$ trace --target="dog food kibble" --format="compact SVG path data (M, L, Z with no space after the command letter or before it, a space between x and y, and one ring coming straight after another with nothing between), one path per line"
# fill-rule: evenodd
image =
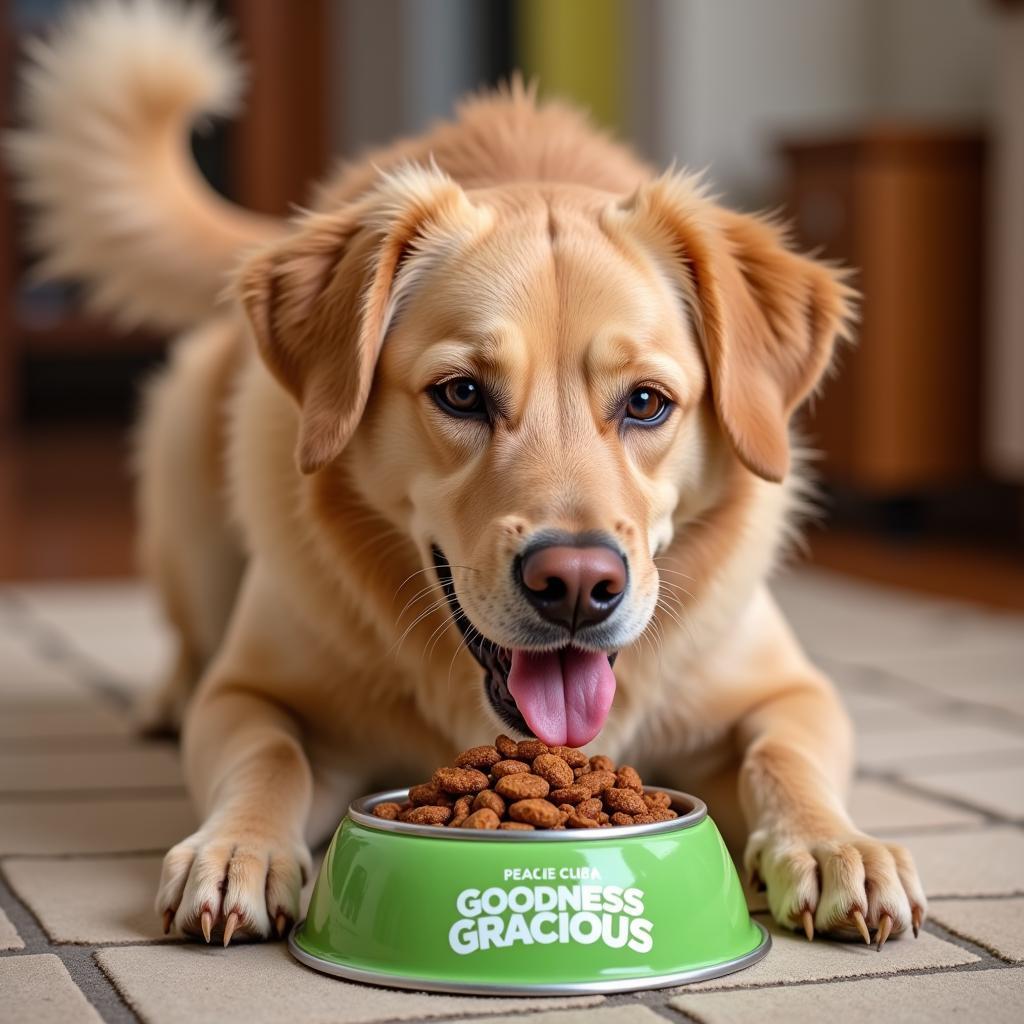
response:
M451 828L520 831L559 829L588 829L648 824L676 818L669 795L661 791L645 792L641 778L631 765L616 766L611 759L601 754L590 758L577 749L560 746L549 748L539 740L516 741L502 734L493 745L474 746L458 755L452 766L439 768L429 783L411 787L407 803L384 802L374 806L373 813L379 818L423 825L441 825Z
M488 788L488 777L482 772L473 768L462 768L442 767L435 772L432 782L444 793L453 795L474 794Z
M530 773L514 773L499 778L495 785L495 791L506 800L513 802L520 800L546 798L551 788L546 780Z

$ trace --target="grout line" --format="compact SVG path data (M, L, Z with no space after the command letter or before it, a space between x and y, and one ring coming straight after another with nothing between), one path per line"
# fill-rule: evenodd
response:
M84 945L74 946L52 943L38 918L28 905L23 902L10 885L0 861L0 904L25 944L22 950L4 951L0 956L0 961L12 956L50 954L58 957L76 986L107 1024L139 1024L139 1018L95 962L93 947Z
M139 751L151 748L157 741L149 740L129 732L123 733L107 733L68 735L51 734L15 737L9 736L0 738L4 748L4 753L39 753L52 752L53 747L59 747L62 753L72 753L109 752L113 747L118 751Z
M73 672L77 680L112 705L124 710L132 707L132 699L124 693L124 683L119 683L115 674L111 673L78 647L73 638L64 630L48 621L24 598L9 591L5 594L6 603L16 609L15 614L24 624L30 648L44 660L63 665Z
M1024 824L1024 819L1010 817L972 803L962 798L936 790L927 789L897 773L897 772L882 771L866 773L864 777L884 782L896 788L905 790L908 794L941 803L956 809L973 813L982 817L986 826L1008 826L1019 828Z
M961 724L964 716L977 718L976 724L984 724L1019 736L1024 727L1024 714L988 703L952 696L944 691L933 689L913 679L875 664L856 661L807 649L813 661L829 671L829 665L852 670L862 674L865 681L853 685L873 695L885 697L916 710L925 710L938 715L955 715ZM894 698L894 686L898 692Z
M166 854L168 847L164 845L155 848L124 850L42 852L5 851L1 854L3 861L12 860L48 860L52 861L114 859L140 857L162 857Z
M186 799L188 795L183 785L167 785L148 787L142 786L118 788L110 787L91 789L16 790L8 791L0 790L0 804L29 802L42 804L49 802L94 800L98 801L149 798L156 800Z

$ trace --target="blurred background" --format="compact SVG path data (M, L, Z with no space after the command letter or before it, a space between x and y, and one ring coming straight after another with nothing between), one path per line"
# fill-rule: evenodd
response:
M216 188L239 202L269 212L286 212L334 162L450 114L459 96L521 70L546 92L571 98L656 164L704 168L725 202L747 210L782 208L802 245L854 266L865 297L858 345L843 352L841 370L804 418L803 432L820 452L823 524L808 531L810 561L892 584L1009 607L1024 608L1024 3L1011 0L283 0L221 0L214 6L231 21L252 75L246 113L238 122L208 125L193 141L199 163ZM163 358L168 338L121 333L81 311L74 287L32 284L8 181L0 181L0 579L119 577L134 572L129 432L141 382ZM61 12L66 0L0 0L0 107L5 125L14 119L12 86L19 47Z

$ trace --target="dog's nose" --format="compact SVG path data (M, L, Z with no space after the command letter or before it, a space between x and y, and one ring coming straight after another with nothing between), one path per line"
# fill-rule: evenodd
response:
M628 578L625 560L617 551L605 546L576 547L567 545L553 544L536 548L525 555L520 563L520 584L526 597L545 619L574 631L583 626L600 622L608 618L622 600Z

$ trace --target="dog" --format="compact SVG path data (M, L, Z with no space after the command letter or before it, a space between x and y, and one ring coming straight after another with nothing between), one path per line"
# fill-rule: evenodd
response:
M33 52L23 79L24 126L7 144L48 274L81 281L96 306L127 321L184 331L147 399L137 442L142 562L177 636L176 664L148 709L150 724L182 723L182 763L203 824L166 854L156 905L166 928L209 939L280 937L297 916L312 845L329 837L350 798L383 783L408 783L500 729L576 747L592 743L664 783L701 793L782 927L878 942L921 925L927 904L909 852L860 832L843 805L852 761L852 728L831 684L803 653L765 586L806 491L789 421L825 375L853 316L854 295L840 271L794 251L777 223L723 209L696 179L674 171L659 175L569 107L539 100L521 81L462 103L454 120L346 166L321 187L311 208L286 222L241 211L214 194L191 167L184 139L197 115L234 111L242 79L222 30L197 8L101 0L79 9Z

